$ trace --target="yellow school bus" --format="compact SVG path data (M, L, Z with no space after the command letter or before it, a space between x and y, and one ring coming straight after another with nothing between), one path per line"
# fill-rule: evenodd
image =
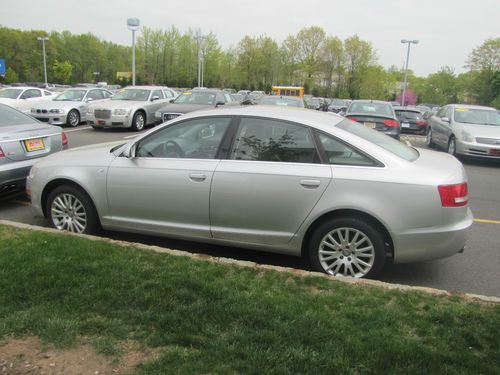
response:
M301 99L304 95L304 87L288 86L272 86L272 93L273 95L282 96L290 96L301 97Z

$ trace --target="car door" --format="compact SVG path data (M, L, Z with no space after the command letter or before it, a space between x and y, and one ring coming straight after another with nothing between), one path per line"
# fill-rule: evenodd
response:
M160 129L137 141L133 148L133 157L117 157L109 167L107 178L107 195L113 225L132 231L147 232L159 234L205 238L210 237L209 207L209 196L214 170L219 162L216 158L219 151L219 147L232 119L231 117L208 117L188 120Z
M277 120L247 117L242 117L227 160L221 160L215 171L210 198L210 209L211 229L213 237L218 239L259 244L276 245L283 244L289 241L318 201L331 180L331 168L327 165L322 165L315 144L314 138L309 128L298 124Z
M445 121L443 121L443 118L446 117L446 112L448 107L442 107L435 116L432 117L432 132L433 142L437 144L439 147L443 148L447 146L447 140L445 146L445 141L446 137L445 132L446 132Z
M155 89L157 90L152 90L151 96L150 97L149 102L146 106L147 116L147 123L150 124L155 122L155 112L167 103L167 101L165 98L163 91L160 89ZM154 96L160 98L158 99L153 100Z

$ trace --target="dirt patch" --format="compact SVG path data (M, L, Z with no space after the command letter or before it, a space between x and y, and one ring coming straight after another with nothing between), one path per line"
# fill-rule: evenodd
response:
M70 349L58 349L44 346L36 336L22 339L12 339L0 344L0 375L8 374L13 375L49 375L62 374L73 375L88 374L92 375L125 374L134 369L137 365L151 361L159 357L159 352L151 350L139 351L134 343L128 342L122 344L123 356L119 357L107 356L97 354L91 346L86 344Z

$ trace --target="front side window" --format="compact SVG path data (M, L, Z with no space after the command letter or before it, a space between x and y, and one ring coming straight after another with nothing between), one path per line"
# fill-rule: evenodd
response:
M21 99L27 99L31 98L40 97L42 96L40 90L34 89L28 89L22 94Z
M163 93L162 90L154 90L152 94L151 98L156 97L158 97L160 99L164 99Z
M277 162L316 163L320 162L316 147L308 128L303 126L282 121L256 118L243 118L240 123L239 127L231 154L231 159L238 160L247 160Z
M330 164L360 166L375 166L376 164L373 160L364 155L352 147L343 143L331 136L321 133L317 133L321 144L326 155L327 159Z
M93 100L100 100L104 98L102 92L102 90L92 90L87 94L87 98L91 98Z
M231 121L229 117L219 118L210 117L186 121L166 127L158 131L139 141L136 150L136 157L163 158L180 158L203 159L214 159L216 156L224 135Z

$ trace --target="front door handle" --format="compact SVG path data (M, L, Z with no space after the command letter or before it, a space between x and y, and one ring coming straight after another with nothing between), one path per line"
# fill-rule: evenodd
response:
M201 173L191 173L189 176L190 180L194 181L195 182L201 182L205 180L206 180L207 176L205 174Z
M305 179L300 181L300 185L306 188L312 189L315 188L319 187L321 182L318 180L307 180Z

